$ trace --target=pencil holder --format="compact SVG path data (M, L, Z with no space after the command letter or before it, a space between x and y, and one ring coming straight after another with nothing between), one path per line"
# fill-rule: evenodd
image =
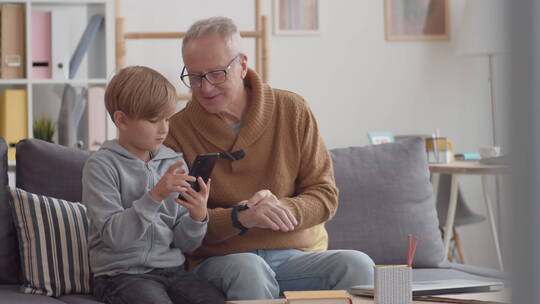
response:
M406 265L376 265L374 268L374 301L378 304L408 304L412 303L412 269Z
M433 138L427 137L425 140L425 145L427 154L428 162L431 163L448 163L452 161L453 157L452 146L452 142L448 139L444 137Z

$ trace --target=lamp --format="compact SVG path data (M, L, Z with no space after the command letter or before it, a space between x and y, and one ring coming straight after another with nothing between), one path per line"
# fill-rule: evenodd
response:
M509 34L510 24L509 15L510 7L510 0L467 0L465 7L460 35L458 42L458 53L466 55L479 55L488 57L489 71L489 80L491 111L492 135L492 142L494 146L498 146L498 141L496 125L496 106L493 85L493 67L495 55L509 52ZM499 218L498 222L501 223L500 216L500 210L499 181L497 177L495 183L496 187L495 191ZM500 268L503 269L503 264L498 242L496 237L495 244L497 251ZM490 221L493 231L496 231L495 224L490 216Z
M458 54L487 56L489 63L489 77L492 127L493 145L497 145L496 116L495 98L493 88L493 67L495 55L505 53L509 51L509 20L508 11L510 4L510 0L467 0L465 7L460 35L458 42Z

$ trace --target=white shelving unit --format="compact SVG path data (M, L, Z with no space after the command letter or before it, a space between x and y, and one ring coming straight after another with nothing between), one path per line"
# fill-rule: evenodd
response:
M27 93L27 98L28 137L33 137L33 120L41 113L46 112L56 121L61 97L51 98L51 96L55 96L52 91L57 91L65 84L84 87L95 86L105 86L108 77L112 75L115 69L115 35L114 0L14 0L8 1L0 0L0 5L9 4L23 4L25 12L25 79L0 79L0 92L6 89L24 89ZM32 79L32 43L31 39L32 23L31 13L33 10L56 11L62 10L67 12L69 28L65 29L71 34L69 49L67 51L70 58L91 17L96 14L102 14L105 18L99 33L85 56L76 76L72 79ZM114 137L116 131L108 128L107 134L108 138ZM50 90L52 94L41 94ZM56 46L52 45L53 52ZM51 34L55 35L54 29Z

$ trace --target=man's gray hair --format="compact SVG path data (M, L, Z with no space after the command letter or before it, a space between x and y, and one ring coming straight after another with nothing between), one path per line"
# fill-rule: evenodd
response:
M188 30L183 40L182 51L188 43L192 40L214 34L218 34L227 41L230 49L233 53L238 53L242 52L241 38L237 27L231 18L224 17L211 17L211 18L200 20L194 23Z

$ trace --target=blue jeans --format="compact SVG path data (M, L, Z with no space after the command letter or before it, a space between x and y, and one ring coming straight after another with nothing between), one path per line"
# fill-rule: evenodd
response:
M373 284L373 262L370 257L361 252L352 250L332 250L320 252L306 252L295 249L284 249L282 250L258 250L250 252L216 256L209 258L194 268L194 272L211 283L225 294L228 300L267 299L278 298L284 291L295 290L317 290L340 289L348 290L352 285Z

